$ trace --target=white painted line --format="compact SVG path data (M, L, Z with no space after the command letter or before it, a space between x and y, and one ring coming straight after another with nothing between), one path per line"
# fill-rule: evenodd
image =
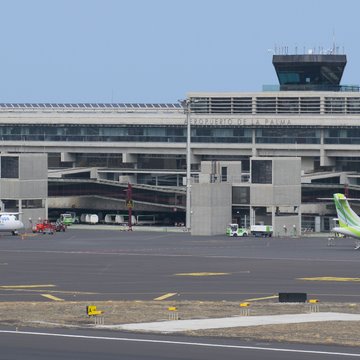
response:
M50 294L39 294L42 296L49 299L56 301L64 301L64 299L59 298Z
M223 348L237 349L258 350L266 351L283 352L301 353L316 354L321 354L337 356L345 356L360 357L360 353L333 352L329 351L304 350L298 349L279 348L250 346L235 345L219 344L211 343L189 342L163 340L145 339L141 339L118 337L87 336L87 335L62 334L58 333L48 333L36 332L20 331L0 330L0 333L15 334L22 335L45 336L59 337L66 338L74 338L94 340L119 341L126 342L134 342L151 343L181 345L191 346Z

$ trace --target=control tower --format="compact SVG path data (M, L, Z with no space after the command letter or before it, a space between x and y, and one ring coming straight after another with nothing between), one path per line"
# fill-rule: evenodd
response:
M346 89L339 85L347 62L346 55L332 54L316 54L311 53L302 55L273 55L273 64L275 68L280 85L280 91L342 91Z

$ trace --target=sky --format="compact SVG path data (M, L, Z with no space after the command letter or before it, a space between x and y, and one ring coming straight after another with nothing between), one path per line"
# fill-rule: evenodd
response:
M332 49L334 38L340 52L345 52L348 61L341 84L360 84L359 0L158 0L0 0L1 9L0 102L32 103L37 102L68 103L90 102L173 103L185 98L188 92L250 92L262 91L262 85L278 84L272 61L273 50L287 47L289 53L299 52L312 48Z

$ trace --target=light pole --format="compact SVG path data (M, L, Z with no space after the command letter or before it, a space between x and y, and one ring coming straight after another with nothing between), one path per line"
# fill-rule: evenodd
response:
M182 106L186 115L187 129L186 157L186 227L187 231L191 231L191 123L190 119L191 103L190 99L186 99L180 102Z

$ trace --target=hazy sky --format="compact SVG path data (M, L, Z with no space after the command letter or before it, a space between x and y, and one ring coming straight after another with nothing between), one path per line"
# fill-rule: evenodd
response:
M339 49L347 54L348 62L341 84L360 84L360 79L359 0L185 0L0 0L1 10L0 102L174 102L185 97L187 92L200 91L261 91L263 84L278 84L272 61L271 49L287 46L290 52L303 52L304 48L332 48L334 34Z

